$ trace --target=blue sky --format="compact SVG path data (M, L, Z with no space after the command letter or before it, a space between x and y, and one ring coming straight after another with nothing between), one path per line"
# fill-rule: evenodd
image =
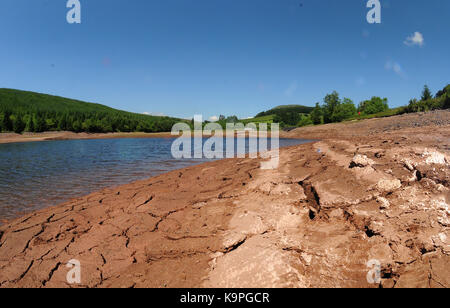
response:
M70 24L66 22L66 0L0 0L0 87L14 88L52 94L105 104L115 108L141 113L146 112L182 117L191 117L195 114L202 114L206 117L222 114L246 118L281 104L300 104L312 106L333 90L358 102L375 95L387 97L391 106L405 105L410 98L419 96L422 86L427 83L434 93L450 82L450 0L382 0L382 24L368 24L366 20L366 0L151 0L80 0L82 7L82 24ZM415 40L406 40L415 34Z

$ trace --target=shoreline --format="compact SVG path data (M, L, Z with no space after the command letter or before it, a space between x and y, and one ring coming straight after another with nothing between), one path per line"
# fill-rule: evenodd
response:
M4 275L0 280L0 287L67 287L65 263L74 258L80 260L83 270L83 281L81 287L380 287L450 287L449 256L450 152L450 113L442 112L384 120L371 120L350 124L301 128L288 133L292 138L317 139L321 141L281 149L280 167L276 170L259 170L260 160L242 159L220 160L182 169L145 180L107 189L78 198L58 206L31 213L0 226L0 267ZM366 261L378 259L383 267L381 284L369 284L366 279L367 272Z
M22 134L8 133L0 133L0 144L22 143L51 141L72 140L91 140L114 139L145 139L160 138L175 139L180 136L173 136L170 132L154 133L91 133L93 134L87 133L59 132L44 132L42 133L26 133ZM303 138L291 137L288 132L280 131L280 138L293 139L301 139ZM267 136L270 138L270 131ZM203 137L210 137L204 134Z
M91 134L87 133L61 132L44 132L42 133L26 133L22 134L8 133L0 133L0 144L18 143L35 142L49 141L70 140L83 140L106 139L117 139L140 138L175 138L170 132L156 133L95 133Z
M112 190L118 188L122 186L129 185L139 182L149 180L155 177L164 175L172 172L183 171L184 169L199 166L213 162L218 162L226 160L233 160L238 158L223 158L221 159L213 159L209 161L203 162L187 167L183 167L162 173L158 175L138 180L134 180L130 182L111 186L84 194L73 197L65 201L58 204L48 206L44 208L18 212L10 218L2 218L0 215L0 227L22 217L29 215L35 212L38 212L47 208L56 207L60 205L72 202L72 201L80 199L104 190ZM302 140L307 142L296 145L291 145L285 146L280 148L280 152L283 149L287 149L301 145L306 144L312 144L319 141L317 140L306 140L306 139L291 137L293 138L285 138L288 139L295 139ZM82 139L72 139L75 140L84 140ZM258 156L260 156L260 152L258 152ZM47 141L53 141L52 139ZM245 159L249 159L247 156ZM177 138L176 136L172 138Z

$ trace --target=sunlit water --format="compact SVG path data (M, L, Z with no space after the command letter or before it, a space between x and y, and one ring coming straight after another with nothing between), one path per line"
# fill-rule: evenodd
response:
M204 159L188 159L178 160L173 158L171 154L171 147L173 139L162 139L116 139L94 140L75 140L6 144L0 144L0 219L9 219L15 217L20 213L31 211L58 204L83 195L109 187L144 179L177 169L208 161ZM295 145L308 142L304 140L280 139L280 147Z

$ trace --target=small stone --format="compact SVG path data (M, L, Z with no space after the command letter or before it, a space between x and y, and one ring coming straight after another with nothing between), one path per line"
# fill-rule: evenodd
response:
M387 199L382 197L378 197L377 200L378 203L380 203L380 209L389 209L390 207L390 203Z
M379 190L383 192L391 192L396 190L400 188L401 186L401 181L397 179L393 180L380 180L377 184L378 191Z
M311 265L312 257L312 256L306 253L302 253L301 256L306 265L309 266Z
M414 167L409 161L405 161L404 164L407 169L411 171L414 171Z
M356 168L354 167L364 168L364 167L373 165L375 162L367 157L366 155L362 155L358 154L356 155L355 155L350 164L349 168Z
M205 202L199 202L197 203L196 203L193 205L192 206L193 209L199 209L205 206L206 205L208 204Z

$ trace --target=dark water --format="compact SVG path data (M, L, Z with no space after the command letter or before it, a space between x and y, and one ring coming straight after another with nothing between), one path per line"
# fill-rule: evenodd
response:
M76 140L5 144L0 144L0 219L6 219L14 217L19 213L43 208L61 203L75 197L79 197L104 188L128 183L207 161L206 159L189 159L177 160L172 158L171 151L172 139L106 139L104 140ZM294 145L307 142L303 140L280 139L280 147Z

